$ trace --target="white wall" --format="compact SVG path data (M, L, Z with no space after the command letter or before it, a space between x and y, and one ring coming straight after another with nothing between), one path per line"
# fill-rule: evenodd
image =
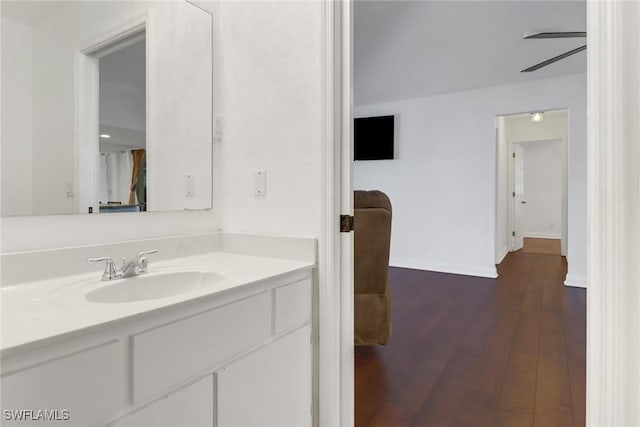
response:
M562 165L563 153L563 145L561 141L523 143L523 162L524 198L527 202L523 214L522 235L525 237L562 239L562 181L563 169Z
M550 79L374 105L356 107L356 116L396 114L399 128L398 158L390 161L354 162L354 185L356 189L378 189L386 192L392 200L394 213L390 264L394 265L490 277L495 277L496 240L496 156L495 117L506 114L540 110L569 109L570 115L569 178L569 244L568 249L569 277L585 278L586 232L586 74Z
M74 43L74 37L84 22L64 22L69 20L64 10L70 5L64 6L40 22L33 26L33 193L33 215L69 213L77 212L75 197L67 197L66 189L67 183L75 184L74 105ZM13 141L4 140L3 145L12 144Z
M320 196L321 192L322 100L322 45L321 32L322 2L275 2L269 1L247 2L221 2L220 36L224 45L222 73L223 86L221 95L224 120L224 139L221 145L221 204L223 208L223 228L227 230L318 237L321 218ZM266 197L254 196L254 173L256 169L266 169Z
M160 2L161 6L154 10L151 25L147 30L147 93L148 99L147 126L147 198L149 209L154 211L184 209L206 209L212 206L212 96L212 27L211 16L192 4L179 2ZM184 179L185 174L194 175L195 197L186 197Z
M1 166L2 196L0 215L30 215L33 209L32 196L32 53L31 47L32 31L27 25L7 19L3 15L1 23L1 47L3 59L1 72L2 116L0 125L2 141L13 141L12 145L2 144L1 152L2 160Z

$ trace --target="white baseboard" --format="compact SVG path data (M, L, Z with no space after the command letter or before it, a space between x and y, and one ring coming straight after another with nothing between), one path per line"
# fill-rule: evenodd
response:
M562 238L561 234L548 233L532 232L523 232L522 234L523 238L527 237L528 238L537 238L552 239L556 239L560 240Z
M587 286L587 281L586 277L582 276L574 275L567 274L567 275L564 282L565 286L572 287L585 288L586 290Z
M420 260L401 258L390 258L390 266L408 268L431 271L472 276L490 278L496 278L498 277L495 265L488 266L486 267L473 265L455 264L435 262L427 260Z
M496 260L496 265L500 264L508 253L509 252L509 248L505 246L500 253Z

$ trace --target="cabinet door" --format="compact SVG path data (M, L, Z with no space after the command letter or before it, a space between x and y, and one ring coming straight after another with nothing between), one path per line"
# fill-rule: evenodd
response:
M214 423L214 382L212 374L190 385L158 400L121 420L113 427L174 427L178 426L201 427L212 427Z
M259 427L297 427L312 426L311 408L312 375L311 364L310 325L308 325L277 340L222 369L217 374L218 412L218 427L254 426Z
M123 354L121 342L113 341L44 362L15 372L4 374L0 380L2 416L0 423L3 427L15 426L24 427L31 426L60 425L66 427L76 426L81 427L96 425L107 420L120 410L125 400L125 390Z

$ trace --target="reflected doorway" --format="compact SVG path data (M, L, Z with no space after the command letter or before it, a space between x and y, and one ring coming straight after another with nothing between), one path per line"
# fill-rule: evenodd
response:
M99 209L101 213L146 211L146 46L143 32L126 41L110 48L98 55L99 75L99 189L98 195Z

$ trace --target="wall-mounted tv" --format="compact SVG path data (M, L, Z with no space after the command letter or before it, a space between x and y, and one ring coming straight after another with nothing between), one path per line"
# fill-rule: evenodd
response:
M394 158L394 115L387 116L354 118L354 160L381 160Z

